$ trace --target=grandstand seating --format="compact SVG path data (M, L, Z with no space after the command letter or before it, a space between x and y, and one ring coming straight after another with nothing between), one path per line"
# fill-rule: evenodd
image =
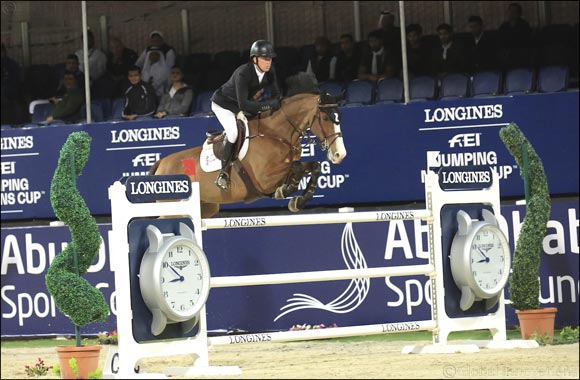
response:
M91 111L91 120L94 122L101 122L105 121L104 113L102 105L102 103L97 101L91 101L90 107ZM87 118L86 111L86 105L84 102L81 108L80 114L81 116L81 122L86 122Z
M387 78L389 79L384 79L378 82L377 86L376 95L376 103L384 103L399 102L403 100L404 92L404 88L403 81L399 78Z
M507 72L505 78L505 84L504 93L507 95L526 94L532 92L534 89L534 70L530 68L517 68L519 69L514 69Z
M111 107L111 111L109 120L122 120L122 115L124 107L125 101L125 99L121 97L122 98L113 99Z
M197 95L196 102L196 109L195 113L208 113L212 112L211 107L211 98L213 94L213 91L205 91Z
M473 74L471 89L472 87L471 93L473 97L480 97L493 96L497 95L501 93L501 72L497 71L484 71Z
M540 69L538 73L538 83L537 87L539 92L555 92L566 91L568 88L569 72L569 68L566 66L548 66Z
M347 84L346 88L345 99L345 106L367 105L372 103L373 101L374 84L372 82L363 80L353 80Z
M51 115L55 107L55 105L51 103L40 103L42 104L37 104L34 108L34 112L32 115L32 123L39 123L44 121L48 118L47 117Z
M436 97L436 82L435 78L428 76L420 76L412 79L409 84L410 90L410 101L418 101L431 100Z
M327 93L332 96L335 97L340 100L343 99L344 95L344 90L343 85L335 81L327 81L319 84L319 88L321 92Z
M444 76L441 80L441 94L440 99L451 99L464 98L468 96L469 92L469 78L467 75L459 73L455 73Z

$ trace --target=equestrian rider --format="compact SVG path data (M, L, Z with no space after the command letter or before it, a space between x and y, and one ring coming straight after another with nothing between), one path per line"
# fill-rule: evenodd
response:
M222 168L215 182L222 190L228 190L230 181L230 164L234 157L234 148L238 135L236 120L236 114L241 111L256 115L261 112L280 109L281 103L279 98L280 92L278 86L276 73L272 63L272 58L276 56L272 44L265 40L257 40L251 45L250 56L251 61L238 67L231 76L228 81L215 91L212 97L212 110L226 132L226 139L222 157ZM270 100L258 101L267 87L270 91Z

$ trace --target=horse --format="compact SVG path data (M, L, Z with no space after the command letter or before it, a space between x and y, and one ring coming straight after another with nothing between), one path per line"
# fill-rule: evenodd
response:
M234 160L230 178L230 188L224 192L214 184L220 166L216 171L207 172L201 169L200 161L203 145L176 152L161 158L150 168L149 175L187 174L200 185L201 213L202 218L210 218L219 212L220 204L243 202L250 203L260 198L269 197L284 199L297 191L302 178L311 175L302 195L293 196L288 203L288 209L293 212L301 211L307 202L313 197L321 170L320 161L300 162L302 149L301 138L309 138L307 131L312 131L322 151L327 151L327 159L334 164L339 164L347 154L340 126L340 114L336 100L327 94L319 92L315 77L301 73L287 79L288 89L286 97L282 99L280 109L266 112L247 120L248 134L244 137L240 134L239 139L244 139L248 145L245 157ZM226 135L222 132L220 138L213 141L221 141ZM237 119L245 119L240 114Z

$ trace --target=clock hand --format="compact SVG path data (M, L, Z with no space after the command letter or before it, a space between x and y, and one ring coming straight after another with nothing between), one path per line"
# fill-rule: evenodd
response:
M180 281L180 282L184 281L184 277L177 272L177 271L174 267L170 266L168 267L179 277L177 278L169 281L171 282L175 282Z

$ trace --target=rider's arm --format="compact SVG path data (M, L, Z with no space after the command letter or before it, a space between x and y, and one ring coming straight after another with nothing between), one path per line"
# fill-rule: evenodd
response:
M243 70L239 72L239 75L235 78L235 82L236 96L238 101L238 105L241 110L255 115L261 112L267 111L273 108L273 101L262 102L258 102L248 99L249 86L248 85L251 79L245 70Z

